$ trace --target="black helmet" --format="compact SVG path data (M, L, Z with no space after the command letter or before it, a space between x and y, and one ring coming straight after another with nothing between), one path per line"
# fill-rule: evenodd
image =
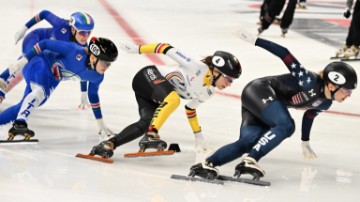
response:
M357 76L355 71L349 64L342 62L332 62L325 67L324 72L324 81L330 83L331 83L340 87L343 87L347 89L355 89L357 85Z
M118 55L118 51L115 45L111 40L104 38L98 37L100 38L94 37L90 40L89 47L90 52L96 56L99 59L103 61L114 62L116 59Z
M237 58L233 55L229 53L222 51L216 51L212 57L212 65L218 69L221 73L227 76L235 78L239 78L242 72L241 66Z

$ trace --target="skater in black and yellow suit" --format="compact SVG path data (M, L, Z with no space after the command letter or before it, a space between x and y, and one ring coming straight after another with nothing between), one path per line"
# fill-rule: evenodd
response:
M113 155L113 150L121 145L127 143L144 135L139 144L142 151L148 148L157 148L163 149L167 147L166 142L160 139L158 133L166 120L180 104L180 98L190 101L185 105L185 109L189 123L195 136L197 146L202 147L206 149L207 145L202 135L200 125L197 118L196 108L208 99L214 94L215 87L221 90L231 85L233 80L239 78L241 71L241 67L239 62L236 57L229 53L222 51L216 51L212 56L208 56L200 61L193 60L184 53L168 44L162 43L137 46L135 45L123 45L123 49L130 53L138 53L142 54L151 53L165 54L178 63L178 67L157 68L156 66L148 66L143 68L134 76L132 85L139 108L140 120L128 126L114 137L93 147L91 154L109 158Z

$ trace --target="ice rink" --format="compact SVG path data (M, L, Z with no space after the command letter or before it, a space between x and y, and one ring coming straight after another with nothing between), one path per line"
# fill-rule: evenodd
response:
M262 179L271 182L271 187L264 187L232 182L219 185L197 182L187 182L170 179L171 174L187 175L191 166L202 158L194 153L195 140L184 111L185 99L164 125L160 133L161 138L169 143L178 143L183 151L170 156L139 158L124 158L123 154L138 151L138 139L118 148L113 157L113 165L74 157L78 153L88 153L94 145L99 144L98 129L91 109L81 110L77 108L80 101L80 86L78 82L65 81L61 83L48 102L33 113L28 122L29 126L35 133L40 142L36 144L0 144L0 202L63 202L67 201L88 202L215 202L219 201L230 202L355 202L359 201L360 173L359 134L360 124L360 93L358 88L343 104L334 103L330 111L319 115L314 122L311 135L311 145L318 156L317 160L307 161L303 159L301 147L301 122L303 111L290 109L297 126L294 135L258 162L267 173ZM216 149L238 139L241 120L241 103L239 97L244 86L250 81L259 77L288 73L286 66L280 60L266 51L243 41L234 34L241 29L257 35L260 0L184 0L180 1L160 0L26 0L0 0L1 44L3 48L0 53L1 71L16 60L21 52L21 44L14 44L14 35L25 23L41 10L46 9L64 18L68 18L73 12L84 11L92 15L96 24L92 36L108 37L119 46L119 57L107 72L100 89L101 106L105 122L115 133L139 119L136 101L131 86L132 78L139 69L147 65L177 65L164 55L131 55L120 50L120 42L143 43L167 42L198 60L219 50L231 52L239 58L243 71L241 77L228 88L198 108L197 113L206 140ZM296 10L293 24L285 38L280 37L281 32L279 26L273 25L261 35L288 48L309 71L319 71L331 62L330 58L345 41L349 23L343 16L346 0L308 0L308 10ZM25 86L23 81L9 93L0 107L0 111L19 102ZM233 175L235 166L242 160L239 159L219 168L220 174ZM6 139L10 124L0 127L0 139ZM360 72L359 62L349 62L356 70ZM33 28L48 27L48 23L44 21Z

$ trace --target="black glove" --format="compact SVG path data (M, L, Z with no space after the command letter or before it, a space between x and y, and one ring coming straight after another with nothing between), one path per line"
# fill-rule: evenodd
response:
M350 9L346 9L346 10L343 14L345 18L349 18L351 15Z

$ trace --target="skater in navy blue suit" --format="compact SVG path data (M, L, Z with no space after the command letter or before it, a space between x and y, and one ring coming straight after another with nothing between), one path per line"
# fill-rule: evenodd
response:
M293 108L305 110L302 122L302 136L301 134L303 154L305 158L310 159L316 158L316 155L310 146L309 142L310 138L310 131L315 117L321 112L328 110L334 101L342 102L349 97L357 85L357 75L353 68L348 64L341 62L333 62L327 65L320 74L306 70L296 58L290 53L288 49L268 40L254 37L246 33L242 33L241 37L254 44L272 53L283 61L290 73L274 76L270 76L256 79L247 84L242 93L241 99L242 109L242 122L240 130L240 138L235 142L224 146L217 150L214 154L207 158L205 163L200 163L191 167L191 174L206 178L213 178L217 176L218 172L215 166L221 166L234 160L246 153L249 153L235 169L235 175L250 174L256 179L264 176L265 172L258 164L258 161L279 145L283 140L291 136L295 130L295 123L287 108Z

